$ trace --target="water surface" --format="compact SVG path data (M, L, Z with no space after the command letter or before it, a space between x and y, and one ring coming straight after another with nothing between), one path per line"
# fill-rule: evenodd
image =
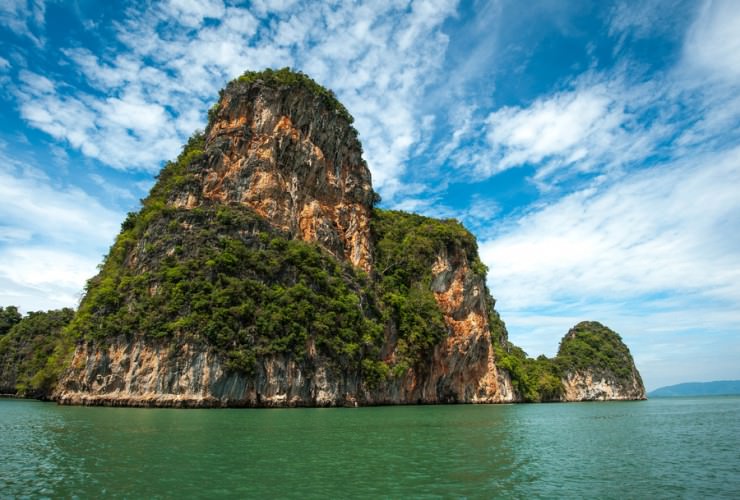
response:
M346 409L192 410L64 407L34 401L0 400L0 496L93 497L290 497L294 498L351 497L586 498L740 498L740 396L690 399L656 399L644 402L630 402L511 405L416 406Z

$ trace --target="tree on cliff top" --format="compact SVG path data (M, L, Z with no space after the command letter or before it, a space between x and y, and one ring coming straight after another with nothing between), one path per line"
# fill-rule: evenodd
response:
M4 335L16 324L21 321L22 317L18 310L16 306L0 307L0 336Z

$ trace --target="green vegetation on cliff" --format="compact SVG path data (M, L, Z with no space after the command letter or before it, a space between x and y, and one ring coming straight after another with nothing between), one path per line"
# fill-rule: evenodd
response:
M18 310L16 306L8 306L6 307L0 307L0 337L4 335L16 324L21 321L22 317Z
M437 256L448 250L461 249L477 274L484 278L486 269L477 256L477 246L474 236L455 220L440 220L403 212L374 209L372 227L375 252L375 267L378 277L376 287L384 316L384 324L389 322L396 328L398 335L397 353L402 357L396 369L397 374L426 356L447 335L443 316L432 292L432 268Z
M50 393L64 364L67 347L63 332L64 327L71 322L74 312L71 308L44 312L31 312L15 323L0 339L0 392L24 396L47 397ZM11 310L17 313L17 309L10 305L5 311Z
M530 402L556 401L560 399L564 390L561 379L562 373L558 364L542 354L535 359L531 358L520 348L508 342L504 345L494 345L494 350L497 366L510 374L514 390L519 394L523 401Z
M212 206L190 210L166 208L148 216L139 236L122 233L98 276L88 283L87 294L70 329L79 338L101 341L119 336L156 338L164 342L205 342L226 356L230 368L250 373L258 356L282 353L303 360L312 340L320 353L333 360L340 369L356 365L382 339L382 330L373 320L373 302L364 289L363 277L323 252L315 245L292 239L276 231L247 208L236 206Z
M573 327L562 340L556 358L557 362L563 371L580 371L589 370L597 374L622 379L631 377L633 362L631 354L619 335L607 327L597 322L582 322Z
M422 362L446 334L444 319L431 290L432 266L436 255L446 249L462 248L475 273L484 277L485 268L478 258L475 238L455 220L442 221L402 212L374 209L372 223L377 273L370 277L331 256L315 244L295 240L275 229L248 208L238 205L206 205L193 209L177 209L166 204L169 196L189 185L192 166L201 160L203 153L202 134L193 136L175 162L166 165L139 213L130 213L97 276L88 282L85 297L68 331L72 338L103 342L118 337L148 337L164 343L201 342L211 346L226 357L229 369L250 373L259 357L277 354L289 355L302 364L310 363L309 351L315 348L337 370L361 370L367 381L377 382L392 374L399 375ZM397 336L396 363L391 367L380 357L386 331L391 331Z
M295 88L303 88L318 96L338 115L344 118L349 124L353 123L354 119L343 104L338 100L333 92L319 84L307 75L301 72L287 67L275 70L269 68L262 71L247 71L233 81L244 84L249 84L260 81L268 85L279 86L287 86Z

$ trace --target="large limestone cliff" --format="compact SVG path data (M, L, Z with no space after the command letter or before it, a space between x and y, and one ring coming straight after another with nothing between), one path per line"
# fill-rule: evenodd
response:
M443 384L436 383L438 391L447 392L451 401L459 400L478 402L512 402L515 397L509 377L497 370L494 360L488 310L493 305L489 303L483 277L472 272L466 255L461 252L450 254L446 251L439 254L433 268L432 290L442 311L450 333L434 351L433 369ZM465 391L463 399L459 396L461 389Z
M174 206L195 207L205 202L236 203L250 207L277 227L300 239L317 242L337 257L344 258L365 271L370 271L372 264L369 234L370 213L374 198L369 171L362 157L362 149L355 130L343 113L338 113L334 101L306 87L274 84L258 79L237 79L224 90L219 101L211 113L211 119L206 134L206 152L205 167L198 172L199 181L194 191L175 193Z
M491 318L496 318L473 237L457 223L373 209L376 197L351 118L332 95L304 76L283 71L247 75L230 83L212 111L204 136L192 138L180 157L164 169L140 213L127 219L98 276L92 279L69 332L79 339L68 370L62 376L53 396L61 403L150 406L318 406L457 402L484 403L515 401L508 373L497 370L491 338ZM506 341L502 324L496 335L496 342Z

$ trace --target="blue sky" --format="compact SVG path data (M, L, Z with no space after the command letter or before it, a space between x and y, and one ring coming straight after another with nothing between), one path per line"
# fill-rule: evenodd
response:
M386 207L460 219L478 236L481 255L490 269L488 282L514 342L531 354L553 354L562 335L580 319L599 320L622 334L631 349L649 389L686 380L740 379L740 3L733 1L456 1L452 0L356 2L177 0L154 2L4 0L0 10L0 304L16 304L25 311L77 305L85 280L92 276L118 230L125 213L136 209L164 161L175 157L185 138L205 124L207 111L226 82L246 70L288 66L302 70L335 92L355 117L373 179Z

